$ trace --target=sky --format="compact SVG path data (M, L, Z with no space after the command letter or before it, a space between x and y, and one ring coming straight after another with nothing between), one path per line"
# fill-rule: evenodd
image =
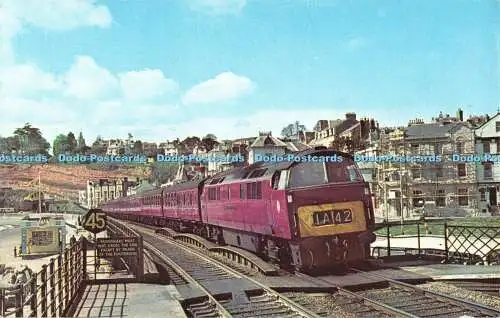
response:
M27 122L40 129L50 143L58 133L81 132L90 144L98 134L105 138L126 138L128 133L139 139L158 142L195 135L215 134L220 140L254 136L260 131L271 131L278 136L283 127L298 120L311 130L317 120L343 118L346 112L356 112L358 116L375 118L382 126L403 125L413 118L430 119L441 111L454 115L461 106L467 118L470 114L495 114L500 104L500 2L496 0L370 0L70 0L0 0L0 136L7 136Z

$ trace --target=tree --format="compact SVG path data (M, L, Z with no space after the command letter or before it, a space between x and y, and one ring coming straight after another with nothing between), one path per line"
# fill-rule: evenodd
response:
M101 136L97 136L97 137L93 144L92 145L91 149L92 153L99 155L103 155L106 154L107 150L107 146Z
M42 135L41 130L35 127L32 127L30 123L25 123L24 127L18 128L14 131L14 136L18 139L19 145L18 151L19 150L23 153L33 155L40 154L48 156L48 150L50 149L50 145Z
M132 140L133 139L133 135L130 133L128 133L128 140Z
M77 146L77 141L74 134L71 132L69 132L67 136L67 143L68 147L67 151L72 154L74 154L76 151L78 147Z
M10 152L9 145L8 146L7 138L0 137L0 153L8 153Z
M300 133L298 132L303 132L307 130L305 126L299 123L299 121L294 122L296 123L290 124L282 129L281 134L282 137L287 138L298 137L296 136Z
M209 134L201 140L201 144L207 151L211 151L218 143L215 136L211 134ZM209 136L213 136L213 138L211 137Z
M69 147L68 140L68 136L67 136L63 134L60 134L54 139L53 144L53 154L54 156L58 156L60 154L64 154L68 151Z
M200 138L195 136L191 137L188 137L181 142L181 143L187 151L191 152L194 148L194 147L200 143Z
M210 133L208 134L203 138L207 139L211 139L215 141L217 141L217 137L213 134Z
M141 141L139 140L135 141L134 143L132 152L135 154L142 154L143 152L143 145Z
M77 150L82 153L86 153L85 152L88 147L86 146L86 142L83 136L82 132L80 132L78 137L77 144Z

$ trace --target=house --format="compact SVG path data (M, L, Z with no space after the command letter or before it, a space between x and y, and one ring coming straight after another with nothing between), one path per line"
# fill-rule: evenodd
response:
M287 144L277 138L272 136L271 132L260 132L256 140L250 145L249 150L249 154L248 163L252 164L258 161L261 161L262 156L281 155L285 155L287 148Z
M435 205L434 213L438 216L463 216L474 213L477 208L476 166L474 162L453 161L453 154L471 155L475 152L474 131L467 122L460 121L440 121L440 122L425 124L421 122L412 122L405 132L403 139L405 155L434 157L439 160L417 163L405 163L403 171L408 179L404 186L409 186L406 193L409 199L408 206L415 208L421 208L427 202Z
M331 120L319 120L315 126L314 130L315 134L314 139L308 144L312 146L317 146L332 147L339 150L352 153L353 152L364 148L366 144L373 143L378 137L378 133L379 129L378 124L374 119L362 118L357 121L355 113L346 113L345 119Z
M479 196L478 201L479 212L480 210L482 215L487 213L498 214L499 210L500 202L498 198L500 186L500 163L492 161L482 160L476 163L476 169ZM481 158L486 159L485 155L490 154L494 156L500 155L500 113L497 114L475 129L475 153Z
M122 179L119 178L115 179L108 179L88 180L87 183L86 195L87 203L84 205L88 208L95 208L101 204L105 202L119 198L125 196L133 195L132 188L139 183L139 178L135 181L130 181L126 176Z
M165 156L172 156L179 155L179 149L174 144L170 142L165 142L167 143L161 143L163 144L159 146L164 149L164 152Z

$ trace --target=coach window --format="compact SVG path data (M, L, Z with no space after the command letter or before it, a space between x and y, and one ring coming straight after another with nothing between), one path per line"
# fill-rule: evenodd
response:
M216 200L220 200L220 195L221 187L217 187L216 190Z
M252 183L247 183L246 185L246 189L247 199L253 199L253 192Z
M240 184L240 200L244 200L246 198L245 191L245 184Z
M262 190L261 186L262 184L261 182L257 182L256 185L256 199L261 199L262 197Z
M280 182L280 173L281 172L277 171L273 174L272 181L272 188L275 190L279 189L278 188L278 186Z

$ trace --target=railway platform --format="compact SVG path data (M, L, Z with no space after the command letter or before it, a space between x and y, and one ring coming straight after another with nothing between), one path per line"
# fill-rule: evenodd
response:
M500 265L489 266L471 265L449 264L429 264L431 265L419 266L408 266L400 267L406 271L430 277L434 280L443 280L466 279L500 279Z
M87 285L84 290L80 301L76 307L73 317L141 317L145 318L152 317L169 317L176 318L187 317L179 301L180 296L175 286L169 285L160 285L125 283L109 283L111 284L93 285Z

